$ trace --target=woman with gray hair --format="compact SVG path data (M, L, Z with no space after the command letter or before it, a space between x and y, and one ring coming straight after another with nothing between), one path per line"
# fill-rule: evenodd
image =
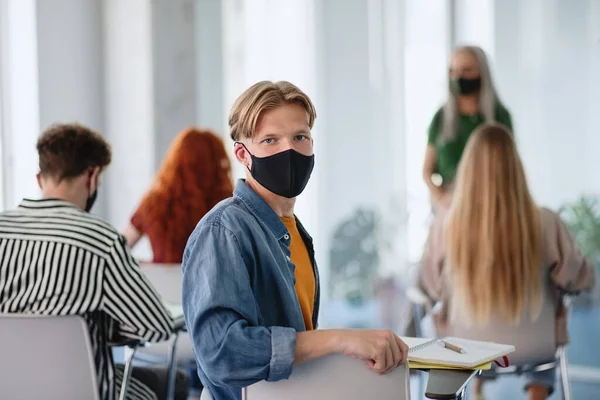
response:
M449 87L448 100L435 114L429 127L428 141L423 169L423 177L430 191L435 209L448 207L450 199L452 186L459 162L468 140L474 130L481 124L494 122L503 124L512 132L512 123L510 114L499 99L494 86L486 54L481 48L474 46L465 46L457 48L454 52L450 63L449 74ZM441 182L435 182L434 174L441 176Z

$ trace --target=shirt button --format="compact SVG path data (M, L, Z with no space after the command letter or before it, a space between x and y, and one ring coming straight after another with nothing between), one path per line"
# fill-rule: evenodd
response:
M285 234L284 237L285 240L289 240L290 236L287 234Z

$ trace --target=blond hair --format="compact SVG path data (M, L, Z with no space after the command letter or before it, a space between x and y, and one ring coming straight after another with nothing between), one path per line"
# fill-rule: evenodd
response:
M542 237L541 214L529 191L523 167L511 134L501 125L487 124L478 128L469 139L458 170L456 185L446 222L446 235L450 278L452 283L451 316L467 323L486 324L492 315L497 315L509 323L518 324L523 313L529 308L530 318L535 321L541 309L543 297L541 277L541 257Z
M481 83L479 98L480 111L484 118L485 122L492 123L496 120L496 108L499 106L504 107L498 95L493 82L492 75L487 56L483 49L477 46L461 46L456 48L453 53L452 57L458 53L463 52L470 52L478 61L480 71ZM457 93L453 88L449 76L448 78L448 99L446 103L443 107L443 113L442 136L451 139L455 139L458 127L459 115L457 101Z
M296 86L289 82L285 81L272 82L270 81L262 81L253 85L240 95L233 105L229 117L230 136L235 142L243 138L252 138L255 132L258 120L263 111L273 109L284 104L297 104L301 106L306 110L308 117L308 126L312 129L316 116L316 112L313 104L309 97Z

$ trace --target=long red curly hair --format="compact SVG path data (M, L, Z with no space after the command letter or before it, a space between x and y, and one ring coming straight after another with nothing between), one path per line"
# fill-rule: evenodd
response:
M188 238L201 218L220 201L232 196L233 189L231 177L231 166L221 139L210 131L188 128L180 133L173 141L163 162L149 190L143 198L132 220L133 225L150 239L154 255L153 261L159 263L181 263L184 249Z

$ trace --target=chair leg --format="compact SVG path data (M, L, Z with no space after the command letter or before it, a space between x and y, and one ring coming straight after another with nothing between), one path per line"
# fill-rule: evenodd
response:
M135 353L137 349L137 346L125 346L125 361L122 381L119 396L119 400L125 400L130 378L131 376L131 372L133 365L133 360Z
M426 372L424 371L418 371L417 374L418 374L419 388L419 394L421 397L424 392L425 394L426 384Z
M568 373L566 353L566 349L563 347L558 350L558 354L560 367L561 383L563 398L563 400L571 400L571 395L569 378Z
M168 375L166 399L169 400L174 400L175 386L177 366L176 352L177 348L177 344L179 335L175 333L171 342L170 347L168 363Z
M422 329L421 322L423 318L423 309L421 305L417 304L413 304L413 318L415 326L415 336L418 337L422 337L423 335Z

